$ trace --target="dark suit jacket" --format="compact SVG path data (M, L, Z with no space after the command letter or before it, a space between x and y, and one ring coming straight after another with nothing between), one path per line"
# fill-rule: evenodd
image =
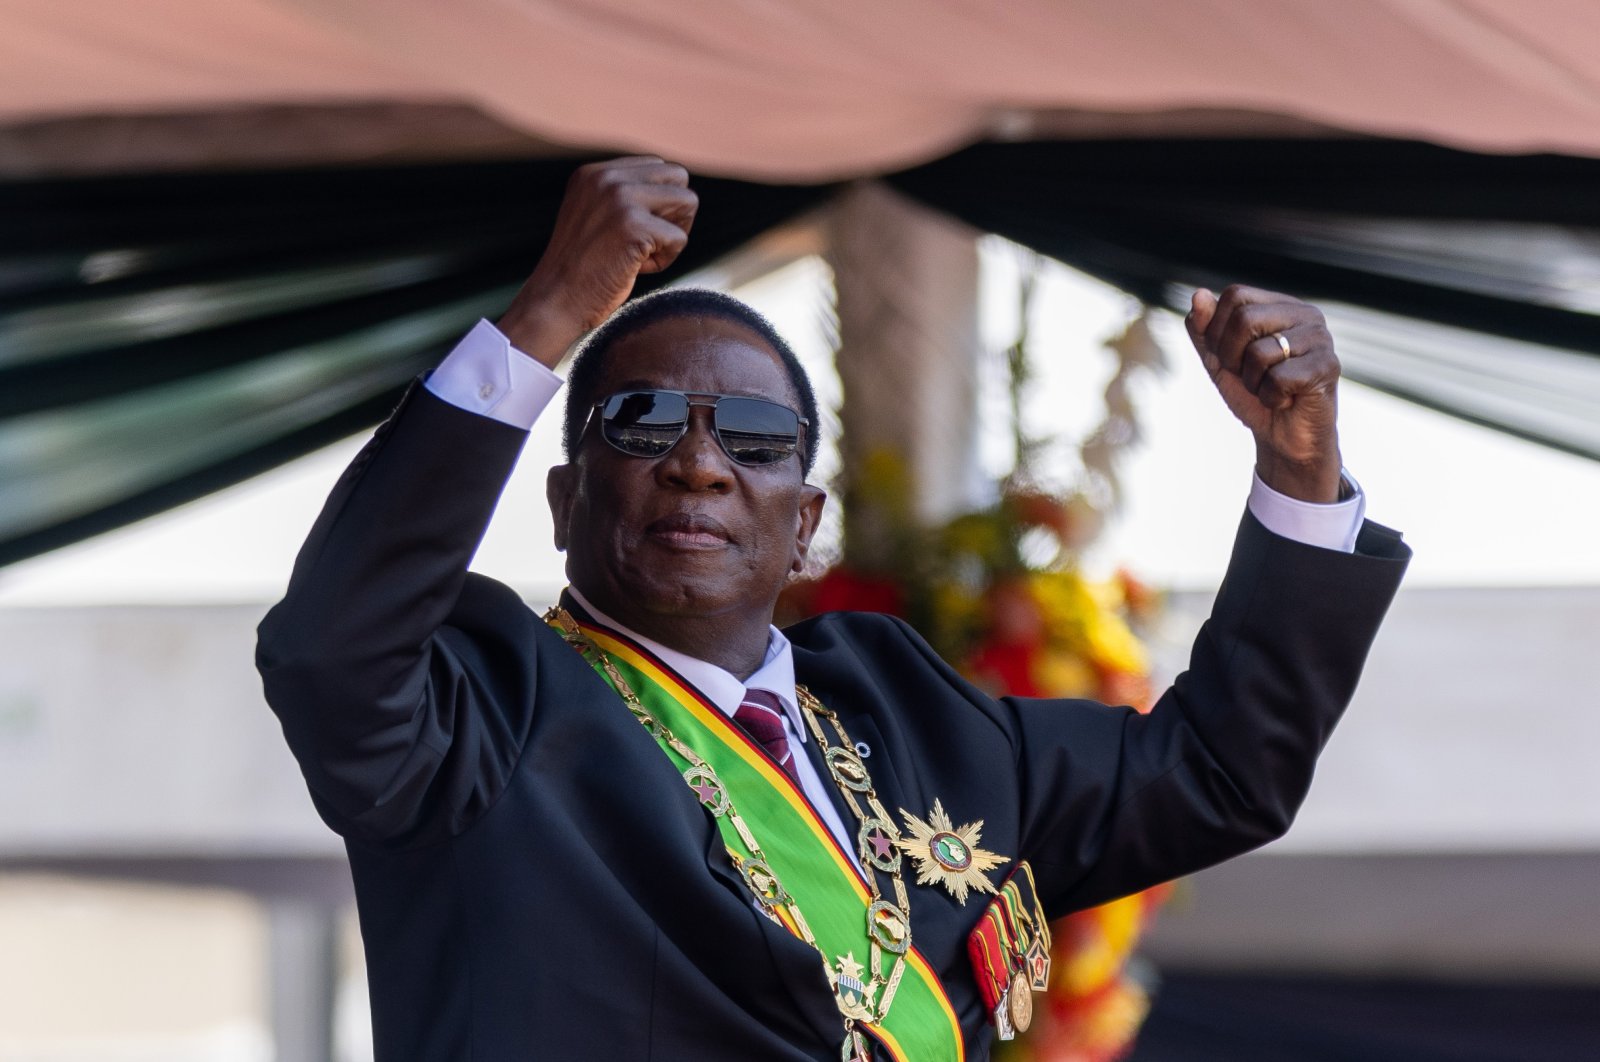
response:
M260 624L257 666L322 817L347 840L368 964L379 1060L672 1059L836 1059L844 1031L815 952L756 912L712 823L662 752L595 672L506 587L465 570L523 441L523 432L455 408L416 387L341 479L299 556L287 595ZM1348 699L1408 555L1397 535L1369 524L1354 557L1275 538L1247 515L1212 618L1198 637L1191 666L1148 717L1087 702L991 699L961 680L902 622L871 614L831 614L791 628L797 676L873 751L867 762L885 806L925 817L937 798L958 824L982 819L982 847L1032 862L1044 902L1057 915L1179 876L1257 846L1283 832L1308 788L1315 758ZM914 940L942 977L967 1037L968 1058L987 1057L989 1036L964 940L984 905L908 881Z

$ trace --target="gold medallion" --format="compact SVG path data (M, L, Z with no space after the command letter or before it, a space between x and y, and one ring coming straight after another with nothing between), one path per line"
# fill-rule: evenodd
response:
M1018 972L1012 980L1009 991L1008 1011L1011 1024L1017 1033L1025 1033L1031 1024L1033 1013L1032 992L1028 977L1022 972Z
M895 846L897 835L892 824L873 815L862 820L858 837L858 854L863 861L886 873L899 874L902 856Z
M702 804L716 817L726 814L730 807L730 803L725 787L713 769L707 764L702 763L688 768L683 773L686 782Z
M838 784L853 791L864 793L872 789L872 783L864 765L853 749L840 746L827 748L825 759L831 773Z
M887 900L878 899L869 906L867 916L869 937L886 951L896 955L903 954L908 950L911 938L909 919L906 913Z
M874 1012L874 988L863 979L864 969L853 957L853 952L835 960L834 979L836 1001L842 1014L847 1018L862 1021L873 1021L877 1016Z
M964 906L969 891L973 890L995 894L997 890L984 875L988 871L1006 862L1007 857L978 848L983 822L979 820L955 828L940 801L936 800L928 821L924 822L904 809L899 810L912 837L894 840L894 844L915 860L919 885L938 884L945 888Z
M792 903L792 899L783 888L777 877L764 861L759 859L741 859L735 865L756 899L768 908L774 908Z

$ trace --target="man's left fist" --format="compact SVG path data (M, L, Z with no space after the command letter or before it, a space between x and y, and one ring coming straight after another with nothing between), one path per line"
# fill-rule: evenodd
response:
M1258 473L1267 486L1303 501L1326 503L1338 501L1341 465L1337 435L1337 384L1341 369L1323 315L1317 308L1290 296L1232 284L1218 296L1205 289L1196 290L1185 324L1204 366L1229 409L1255 435Z

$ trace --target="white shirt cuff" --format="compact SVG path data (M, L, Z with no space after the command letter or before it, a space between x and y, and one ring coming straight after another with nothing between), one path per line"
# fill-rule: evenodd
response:
M1353 490L1353 496L1340 502L1329 504L1312 503L1289 497L1271 488L1254 474L1248 504L1250 511L1267 530L1282 537L1306 544L1348 553L1354 553L1356 540L1364 519L1366 496L1353 477L1344 471L1343 477Z
M543 364L515 349L505 335L487 320L480 320L426 379L425 385L435 396L460 408L528 431L563 384L563 380Z

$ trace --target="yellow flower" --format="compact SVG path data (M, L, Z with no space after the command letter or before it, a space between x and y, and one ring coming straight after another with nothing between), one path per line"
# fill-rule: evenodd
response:
M1135 894L1084 912L1077 917L1091 921L1091 928L1081 936L1079 946L1060 967L1059 984L1068 995L1086 995L1098 989L1120 974L1143 925L1144 900L1141 895Z
M1125 623L1114 614L1100 612L1087 624L1085 633L1090 657L1097 664L1109 670L1141 674L1149 670L1149 662L1144 647Z
M1034 678L1040 690L1053 697L1092 697L1096 691L1098 678L1093 669L1078 655L1056 651L1047 651L1039 654L1033 665Z

